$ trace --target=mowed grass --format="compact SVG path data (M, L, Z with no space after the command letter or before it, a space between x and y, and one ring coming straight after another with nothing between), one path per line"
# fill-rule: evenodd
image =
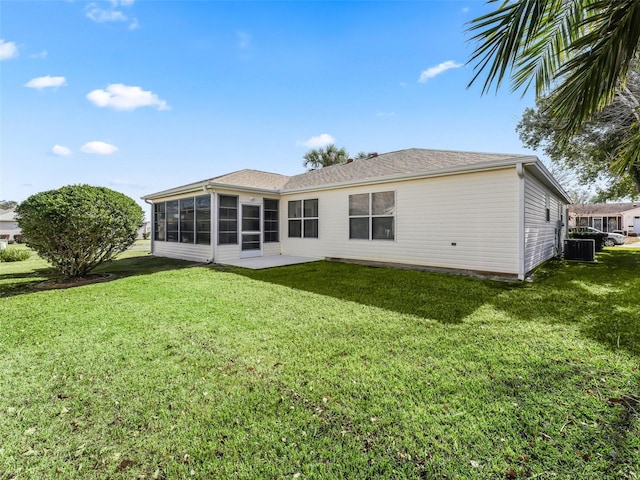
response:
M640 477L640 250L606 249L595 264L550 263L538 271L534 283L504 283L440 274L323 262L257 271L197 265L130 252L101 270L118 274L113 281L59 290L39 290L33 286L50 277L46 264L37 258L0 266L0 455L0 479L265 478L497 478L628 479Z

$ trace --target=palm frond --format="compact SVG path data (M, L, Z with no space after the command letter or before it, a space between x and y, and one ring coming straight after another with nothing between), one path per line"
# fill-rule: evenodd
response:
M562 80L554 93L551 107L554 114L569 133L577 130L582 123L609 103L614 98L616 87L624 84L628 71L638 53L638 47L640 43L640 2L636 0L625 0L605 1L601 0L591 3L580 26L584 34L575 39L570 46L570 58L557 73Z
M637 122L630 127L629 131L633 132L624 141L620 147L615 153L615 160L611 166L611 170L615 173L619 175L629 174L634 177L635 181L640 183L640 123Z
M506 1L496 10L472 21L467 31L474 34L470 40L479 44L468 63L475 63L474 69L476 72L469 85L470 86L486 71L486 79L483 86L483 93L488 92L492 85L499 89L505 77L510 76L514 79L514 89L530 85L532 73L535 72L537 92L546 89L554 78L572 38L571 22L580 10L575 0L569 3L565 0L521 0L516 2ZM592 0L585 0L588 4Z

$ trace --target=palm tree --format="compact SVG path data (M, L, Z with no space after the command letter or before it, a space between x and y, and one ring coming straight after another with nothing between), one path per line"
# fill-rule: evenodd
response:
M356 160L366 159L377 156L378 155L377 152L371 152L359 151L354 158Z
M338 164L345 163L348 158L348 154L345 148L339 148L334 145L336 144L330 144L326 146L311 150L304 155L304 167L312 170Z
M498 90L506 76L511 78L513 91L523 87L525 91L534 83L537 97L550 96L549 109L559 127L567 137L574 133L588 120L612 101L618 90L624 87L629 69L637 66L640 41L640 0L518 0L503 2L498 9L472 21L469 30L473 35L471 41L479 42L470 60L476 71L470 85L477 81L482 74L487 73L483 88L484 94L494 85ZM627 169L640 163L640 121L633 126L635 132L617 153L620 169Z

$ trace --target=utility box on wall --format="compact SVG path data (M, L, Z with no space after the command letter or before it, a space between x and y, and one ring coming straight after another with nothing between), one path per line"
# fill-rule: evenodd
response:
M595 260L595 239L568 239L564 241L564 256L565 260L574 260L592 262Z

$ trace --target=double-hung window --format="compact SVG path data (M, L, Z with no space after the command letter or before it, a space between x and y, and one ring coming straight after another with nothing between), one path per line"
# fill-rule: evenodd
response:
M354 239L377 240L395 240L395 191L381 192L349 195L349 238Z
M305 200L288 201L288 226L290 238L318 238L318 199L305 199Z

